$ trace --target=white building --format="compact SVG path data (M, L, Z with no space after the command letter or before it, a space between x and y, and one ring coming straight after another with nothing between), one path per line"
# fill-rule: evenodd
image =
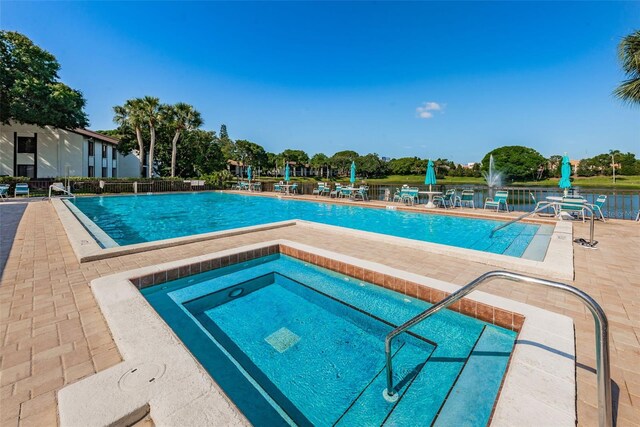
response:
M0 125L0 175L17 176L25 176L34 179L52 178L66 176L105 177L140 177L140 159L133 153L124 156L116 150L119 140L85 129L65 130L48 126L44 127L13 123L9 125Z

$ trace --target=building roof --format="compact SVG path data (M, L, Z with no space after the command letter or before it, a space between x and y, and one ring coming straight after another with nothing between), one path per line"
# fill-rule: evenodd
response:
M119 143L119 140L115 138L96 132L87 129L77 128L70 131L87 137L96 139L100 141L116 145Z

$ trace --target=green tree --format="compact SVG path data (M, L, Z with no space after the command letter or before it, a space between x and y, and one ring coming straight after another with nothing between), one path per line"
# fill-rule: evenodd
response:
M561 171L563 155L553 155L549 157L548 162L548 166L549 176L556 178L559 178L561 175Z
M119 125L118 131L121 135L120 142L117 149L123 154L129 153L134 147L133 141L137 142L137 148L140 159L140 175L144 175L145 142L143 136L143 127L145 124L142 108L140 98L127 100L124 105L113 107L114 113L114 123ZM134 134L133 139L131 136L132 130Z
M244 168L249 165L260 168L267 164L267 154L263 147L255 143L245 140L237 140L235 143L235 158L233 159L241 163L241 168L244 174Z
M175 177L175 173L177 150L177 144L180 136L183 132L196 129L203 125L203 121L199 112L192 106L181 102L180 102L172 106L165 107L165 119L169 121L170 125L175 131L172 141L171 170L171 177Z
M320 177L324 177L324 171L327 170L327 178L329 174L329 157L322 153L316 153L310 160L311 167L315 169Z
M228 140L230 139L228 134L226 124L222 124L220 128L220 140L223 141Z
M631 104L640 104L640 30L637 30L622 39L618 48L619 56L626 79L615 89L614 94L622 100Z
M150 134L148 157L147 177L149 178L153 177L154 169L154 155L156 139L156 129L160 122L164 117L159 98L150 96L144 96L140 101L140 105L142 117L148 123Z
M356 161L357 169L358 173L366 178L377 177L385 176L387 172L386 163L381 159L377 153L372 153L359 157Z
M348 174L350 170L350 166L353 161L357 160L359 156L357 152L350 150L346 150L344 151L336 152L330 159L330 166L337 170L338 175L344 176Z
M88 126L88 118L84 111L85 100L81 92L73 89L59 81L58 72L61 67L53 55L37 46L28 38L20 33L9 31L0 31L0 66L2 71L0 75L0 123L7 124L12 120L16 122L45 126L50 125L55 127L71 129Z
M286 149L279 155L284 159L291 162L295 162L299 164L307 164L309 161L309 157L307 153L302 150L290 149Z
M388 165L389 171L393 174L398 175L402 175L419 174L426 173L426 168L428 160L417 158L419 157L405 157L401 158L395 159L390 160Z
M482 161L482 170L487 171L489 167L489 161L490 155L493 155L495 168L504 174L507 179L514 180L518 180L527 181L536 179L538 170L545 165L546 160L542 155L532 148L521 146L505 146L493 150L485 155Z

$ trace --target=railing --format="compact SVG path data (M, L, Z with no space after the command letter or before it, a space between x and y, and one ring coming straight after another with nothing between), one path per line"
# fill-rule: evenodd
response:
M592 313L595 325L596 345L596 364L599 422L600 427L611 427L613 423L612 408L609 352L608 329L608 320L603 310L595 300L581 290L566 284L504 271L492 271L482 275L423 312L403 324L392 331L386 336L385 345L387 387L383 394L386 400L393 401L398 399L393 387L393 372L391 346L393 339L397 336L441 310L446 308L472 292L482 284L495 279L506 279L514 281L541 285L566 292L577 297L583 302Z
M551 207L558 212L562 210L563 206L568 205L575 205L575 207L584 209L590 211L590 238L589 242L582 243L585 239L576 239L576 241L584 246L588 246L594 248L598 242L594 240L595 214L592 208L585 204L572 203L567 201L568 202L539 202L535 209L533 211L524 213L524 214L505 223L497 226L490 231L490 237L493 237L494 233L502 229L527 217Z
M51 199L53 191L60 192L67 195L67 196L75 199L76 197L75 195L66 189L66 188L54 185L50 185L49 188L48 198Z
M607 194L607 200L602 209L603 213L609 218L624 219L635 219L637 213L640 209L640 190L606 189L576 188L589 203L594 204L599 194ZM528 211L533 210L536 204L532 199L531 194L539 201L549 196L563 196L563 190L555 187L500 187L509 192L508 202L510 207L517 211ZM71 181L71 191L77 194L135 193L133 180L122 180L112 179L106 180L103 189L99 185L99 179ZM180 180L152 180L140 179L138 183L137 193L156 192L185 191L219 190L219 186L209 185L192 187L190 183ZM474 206L481 208L493 189L483 185L435 185L432 189L444 192L449 189L474 191ZM396 184L368 184L369 188L368 194L371 200L384 200L386 194L393 196L394 192L404 184ZM45 193L54 179L32 179L29 183L30 188L39 192ZM294 178L290 182L298 182L298 194L312 194L313 189L317 187L317 182L299 182ZM262 181L262 191L273 191L274 181ZM421 191L427 189L427 185L418 185ZM363 184L357 181L356 185Z

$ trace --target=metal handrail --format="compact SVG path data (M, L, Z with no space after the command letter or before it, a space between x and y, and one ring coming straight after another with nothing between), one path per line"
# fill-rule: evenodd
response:
M609 351L608 328L608 322L606 314L597 302L587 294L575 287L565 284L505 271L491 271L480 276L431 307L390 332L386 337L385 344L387 387L383 394L386 400L393 401L397 399L393 387L393 373L391 347L393 338L464 297L473 291L480 285L488 281L500 278L520 282L542 285L567 292L579 298L588 308L594 317L596 341L596 365L598 396L599 422L600 427L611 427L613 422L612 409Z
M492 229L489 236L492 238L495 232L523 219L534 214L551 207L555 209L559 208L561 211L563 205L574 205L577 207L581 207L589 211L590 215L590 236L588 244L593 248L598 243L594 239L595 217L593 209L585 203L586 204L580 204L568 202L539 202L534 210L523 214L522 215Z
M58 186L50 185L49 188L49 193L48 198L51 199L53 189L54 190L60 192L64 193L62 194L67 194L69 197L76 198L76 196L65 188L60 187Z

